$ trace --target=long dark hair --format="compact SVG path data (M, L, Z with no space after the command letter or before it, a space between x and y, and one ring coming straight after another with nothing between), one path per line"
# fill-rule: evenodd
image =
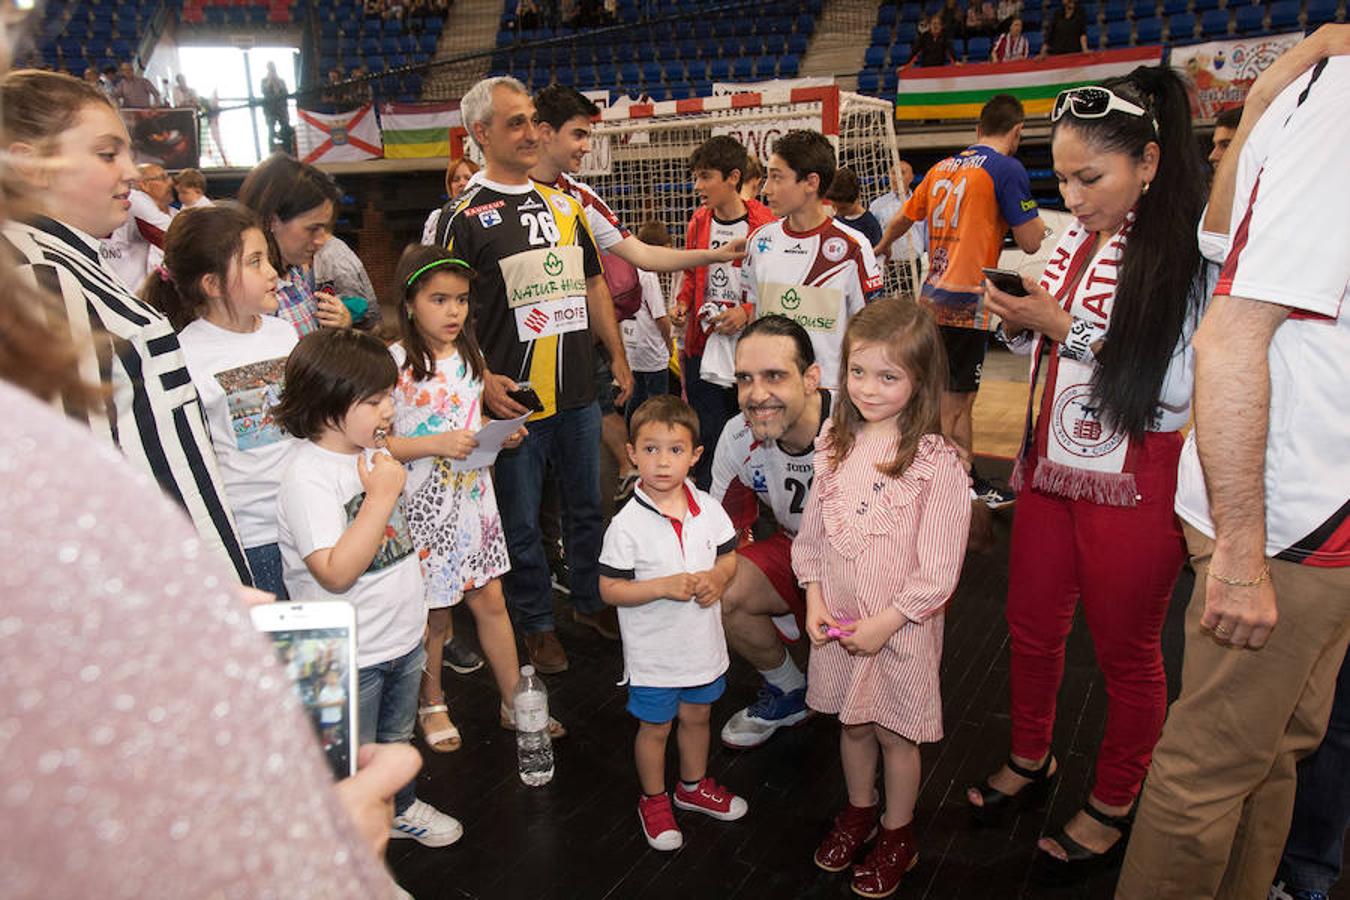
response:
M922 437L927 434L942 434L940 410L941 393L947 377L946 355L936 323L929 311L910 300L895 297L872 302L849 320L843 339L839 375L840 392L831 414L830 459L832 469L838 469L851 450L864 419L848 394L848 373L851 355L863 344L881 345L888 360L906 370L913 386L912 398L895 419L899 441L895 457L888 464L878 464L877 469L889 477L900 477L912 462Z
M288 270L272 234L272 218L285 222L322 205L326 201L332 202L335 213L341 202L341 191L332 177L313 166L278 152L260 163L252 169L240 187L238 201L255 212L263 224L273 267L280 273Z
M209 301L202 283L205 276L215 275L223 289L228 283L230 262L242 259L244 233L250 229L263 230L257 217L251 210L237 203L223 202L209 206L184 209L175 216L165 236L163 272L151 272L140 289L141 298L164 313L177 332L201 316Z
M443 248L421 244L408 246L397 264L394 290L398 300L402 341L406 354L405 366L411 369L415 380L422 381L430 378L436 369L436 360L417 327L412 315L412 304L418 292L427 282L430 275L439 271L458 275L471 283L475 276L474 271ZM468 316L454 343L462 359L467 363L476 379L482 380L486 364L473 330L473 309L471 305ZM439 261L443 264L423 272L419 271ZM456 263L443 262L452 260Z
M1185 83L1171 68L1139 66L1130 75L1105 81L1102 86L1149 111L1149 118L1113 111L1099 119L1079 119L1069 112L1053 127L1071 127L1098 151L1123 153L1140 160L1150 141L1160 147L1158 170L1148 189L1137 201L1136 217L1125 244L1108 330L1093 378L1093 397L1106 420L1135 436L1145 432L1154 418L1162 385L1191 304L1203 290L1202 261L1196 238L1196 227L1204 207L1208 183L1207 172L1191 127L1191 112Z

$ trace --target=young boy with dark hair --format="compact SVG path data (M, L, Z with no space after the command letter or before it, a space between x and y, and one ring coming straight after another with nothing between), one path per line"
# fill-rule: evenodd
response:
M782 218L753 231L741 275L745 300L757 316L780 314L800 324L810 335L824 388L835 389L840 383L841 346L846 323L882 285L883 277L870 243L862 234L827 215L821 202L836 173L835 151L825 136L815 131L793 130L776 141L767 168L766 193L773 212Z
M629 691L627 709L639 722L634 750L642 794L637 805L645 839L656 850L676 850L683 843L665 787L665 751L674 718L679 717L680 782L674 793L674 806L728 822L746 815L748 803L707 776L711 704L723 694L729 662L719 600L736 569L734 526L719 504L687 481L690 469L700 456L698 415L678 397L665 395L649 399L633 415L627 452L641 475L632 499L615 515L606 533L600 559L600 593L605 602L618 608Z
M688 401L698 415L702 431L699 442L705 447L715 448L723 426L738 411L734 381L734 346L735 336L753 316L753 309L743 306L738 264L728 261L697 268L683 280L676 302L686 315L686 332L681 364ZM750 161L744 147L730 136L716 136L701 144L689 158L701 204L689 221L684 247L692 249L714 249L746 237L752 231L773 219L773 213L756 199L744 200L739 190ZM702 490L710 487L713 452L707 452L694 469L694 480Z

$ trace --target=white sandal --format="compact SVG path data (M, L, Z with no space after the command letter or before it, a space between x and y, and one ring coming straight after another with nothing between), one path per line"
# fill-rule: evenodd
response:
M439 753L448 753L459 749L462 745L462 739L459 731L452 721L447 728L428 733L426 727L425 717L439 713L445 713L449 722L448 705L443 703L419 707L418 712L418 727L423 733L423 741L432 750Z
M503 702L500 706L500 723L502 728L511 731L517 731L514 709ZM548 722L548 732L551 740L557 740L568 735L567 730L557 719L550 715Z

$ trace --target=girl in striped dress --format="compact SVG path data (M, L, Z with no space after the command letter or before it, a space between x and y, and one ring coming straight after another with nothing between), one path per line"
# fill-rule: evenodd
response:
M911 823L921 775L918 743L942 737L939 673L945 604L956 586L965 549L970 512L969 477L959 453L941 434L939 402L947 371L939 334L930 314L912 302L885 299L860 311L847 326L839 381L846 388L817 446L814 481L792 553L794 570L807 595L806 627L812 644L806 703L819 712L838 715L842 728L840 747L849 801L813 857L820 868L836 873L852 866L852 889L864 897L886 897L896 890L904 873L918 861ZM884 771L884 812L875 786L878 755ZM853 865L860 849L875 834L878 839L861 863Z

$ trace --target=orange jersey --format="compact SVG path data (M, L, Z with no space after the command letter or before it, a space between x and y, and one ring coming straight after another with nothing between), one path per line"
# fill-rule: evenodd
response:
M1020 225L1037 217L1037 205L1030 191L1029 177L1020 162L982 145L975 145L932 166L904 206L904 215L915 222L926 221L928 225L929 272L922 289L922 299L932 310L940 325L988 329L989 315L982 303L983 268L997 266L1005 233L1012 226Z

